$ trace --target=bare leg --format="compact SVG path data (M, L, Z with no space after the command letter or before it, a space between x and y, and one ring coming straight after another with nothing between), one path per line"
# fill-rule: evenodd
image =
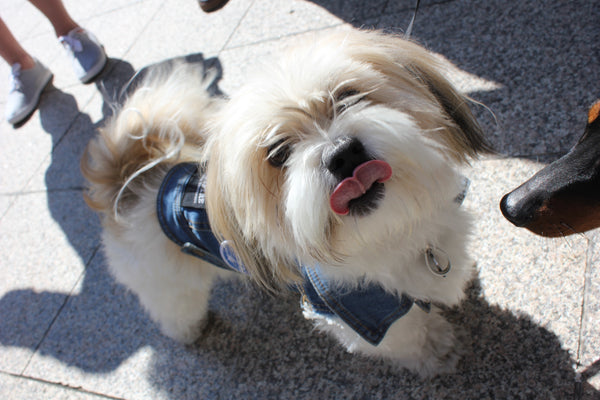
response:
M18 42L12 34L1 18L0 21L0 56L11 66L16 63L20 64L22 69L25 70L33 67L35 62L31 56ZM78 24L70 17L61 0L30 0L30 2L44 14L52 24L57 36L62 36L67 34L73 29L78 27Z
M27 52L17 41L1 18L0 19L0 56L11 66L16 63L20 64L22 69L28 69L34 67L34 60Z
M61 0L29 0L32 4L42 12L46 16L53 26L56 34L56 36L63 36L68 34L73 29L79 26L70 16L64 6Z

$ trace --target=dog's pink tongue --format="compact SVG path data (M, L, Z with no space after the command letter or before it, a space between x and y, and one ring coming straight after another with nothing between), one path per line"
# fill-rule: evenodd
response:
M384 161L378 160L371 160L356 167L353 172L353 176L346 178L340 182L334 190L330 198L330 207L336 214L345 215L349 213L349 202L364 195L371 187L376 182L383 182L389 179L392 175L392 170L389 164Z

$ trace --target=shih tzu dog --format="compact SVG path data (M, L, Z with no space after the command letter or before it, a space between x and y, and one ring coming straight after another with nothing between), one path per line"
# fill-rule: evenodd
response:
M464 296L465 284L474 276L474 264L465 251L472 220L461 205L465 184L458 167L490 149L469 109L468 100L450 85L437 58L415 43L376 32L352 31L333 34L293 48L277 63L269 65L229 100L208 96L206 89L210 82L188 66L150 74L88 148L81 165L89 184L87 203L102 214L104 246L112 274L135 293L165 334L188 344L197 338L204 322L211 285L217 277L247 276L269 291L297 290L305 317L312 319L317 328L334 336L348 351L388 359L426 376L452 370L458 358L454 328L441 315L439 306L455 306Z

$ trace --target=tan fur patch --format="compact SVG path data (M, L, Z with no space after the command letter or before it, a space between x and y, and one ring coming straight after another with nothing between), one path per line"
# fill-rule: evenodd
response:
M598 100L590 109L588 115L588 124L590 124L596 120L599 117L600 113L600 100Z

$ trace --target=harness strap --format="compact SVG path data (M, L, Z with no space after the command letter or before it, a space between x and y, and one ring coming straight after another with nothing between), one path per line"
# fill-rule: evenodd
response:
M405 294L397 294L388 292L378 284L362 282L357 287L347 288L332 285L330 281L324 275L320 267L316 266L310 268L302 267L302 272L305 278L303 284L297 287L302 294L302 305L305 310L325 316L338 316L365 340L374 345L378 345L383 339L389 328L394 322L409 312L414 303L426 312L430 312L431 304L416 300Z
M183 252L200 258L218 267L247 274L246 270L234 253L231 244L227 241L220 243L212 232L205 206L205 176L203 167L193 163L183 163L175 166L165 176L157 195L157 216L161 227L166 236L181 247ZM304 282L295 286L302 295L302 304L305 311L327 316L338 316L364 339L374 345L378 345L383 339L387 331L394 322L409 312L414 303L425 312L430 312L431 306L428 302L414 299L405 294L390 293L376 283L361 282L355 287L348 288L331 284L318 265L311 267L301 266ZM465 179L462 192L454 199L459 205L462 201L469 183Z
M205 207L203 170L199 165L191 163L182 163L175 166L168 172L163 181L157 195L157 216L161 227L166 236L181 247L183 252L200 258L220 268L232 270L223 260L220 256L220 243L212 233Z

